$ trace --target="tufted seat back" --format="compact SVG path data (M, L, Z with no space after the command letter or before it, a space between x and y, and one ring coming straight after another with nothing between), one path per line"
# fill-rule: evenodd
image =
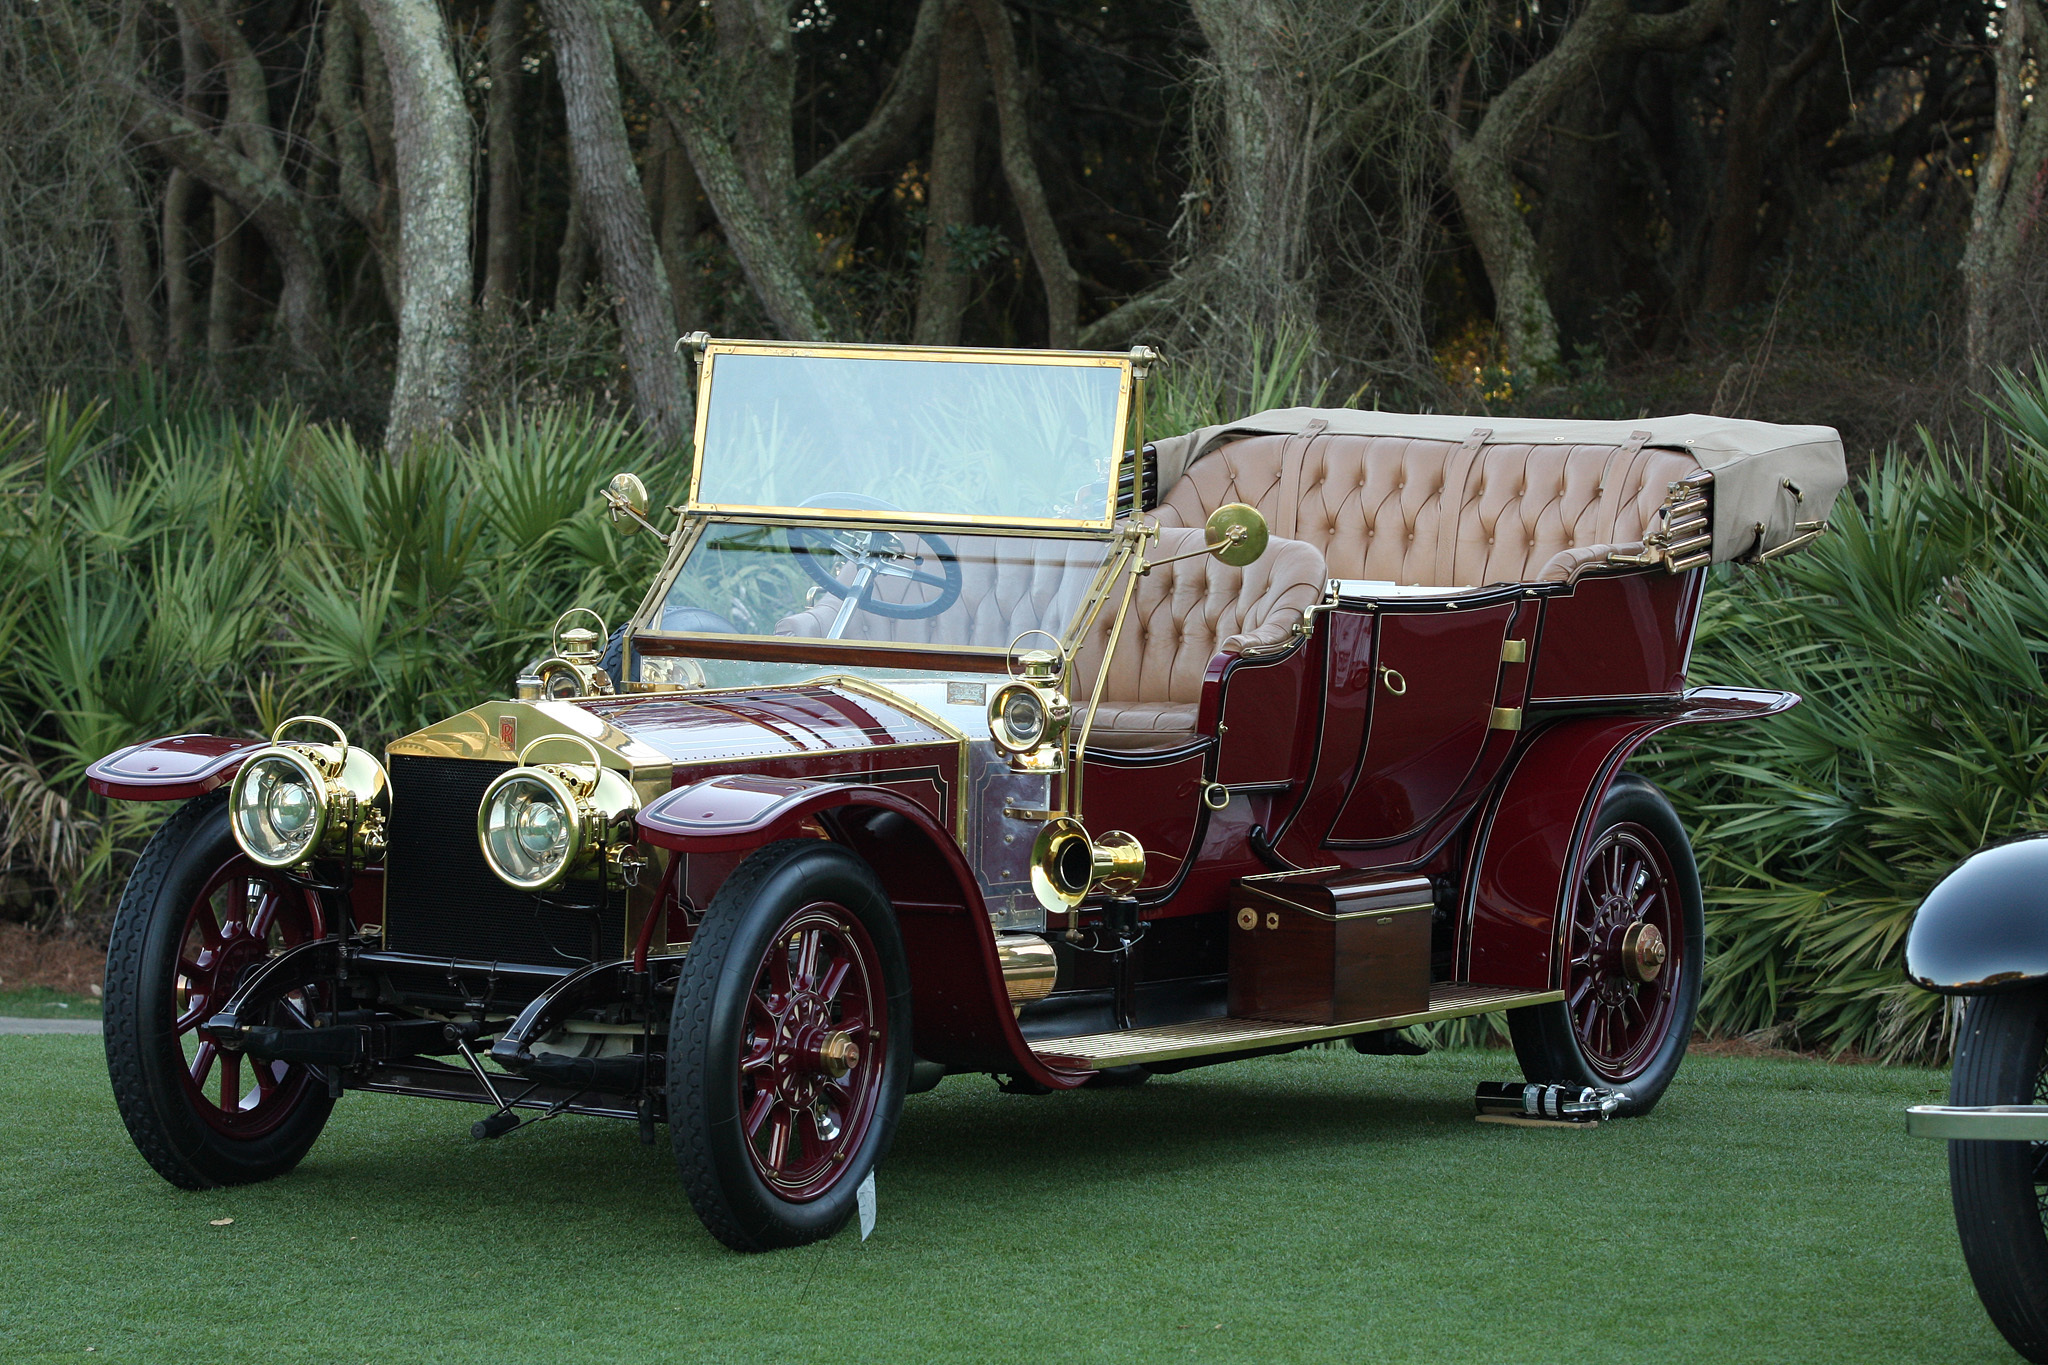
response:
M1203 554L1156 567L1140 581L1108 672L1090 743L1115 748L1149 747L1193 738L1207 666L1219 652L1240 653L1283 645L1306 611L1322 595L1326 578L1321 554L1304 542L1274 537L1259 560L1239 570ZM1078 704L1091 694L1118 599L1111 599L1080 652L1073 694ZM1149 557L1160 560L1200 550L1205 542L1200 528L1165 528Z
M1309 544L1275 537L1259 560L1240 570L1202 554L1155 568L1140 581L1106 682L1090 743L1122 748L1156 747L1193 738L1206 667L1219 651L1238 652L1283 644L1308 607L1321 596L1326 576L1321 555ZM1004 539L997 553L981 538L960 538L961 597L937 617L900 621L860 610L851 618L844 638L1003 647L1028 628L1062 629L1077 609L1105 550L1101 542ZM1081 650L1071 692L1078 705L1090 697L1119 597L1111 597ZM839 599L822 598L817 604L778 623L777 635L824 636L839 608ZM1200 529L1167 528L1148 557L1160 560L1202 548ZM893 582L885 591L901 596Z
M1216 507L1236 500L1260 509L1275 535L1306 541L1323 552L1331 577L1450 587L1566 579L1578 566L1604 558L1609 549L1639 545L1671 483L1701 468L1687 452L1628 443L1623 445L1512 444L1333 434L1313 430L1293 435L1253 435L1213 448L1168 489L1157 514L1163 525L1199 526Z
M1101 541L978 536L950 538L963 575L959 599L937 616L900 620L861 610L855 613L844 636L849 639L1005 648L1023 631L1047 627L1056 634L1071 620L1107 551ZM837 613L842 599L822 596L816 604L777 623L776 634L823 637ZM885 601L907 601L907 584L886 577L878 582L876 596ZM919 597L929 598L929 590L918 588Z

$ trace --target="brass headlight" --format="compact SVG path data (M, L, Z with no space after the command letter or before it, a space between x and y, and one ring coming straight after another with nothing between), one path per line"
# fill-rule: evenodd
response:
M353 864L383 847L383 825L390 808L389 780L380 762L366 751L350 746L346 735L335 723L315 716L296 716L276 727L270 745L256 751L242 765L230 789L231 830L237 843L252 860L265 867L281 869L302 865L317 857L338 857ZM337 744L284 744L280 738L289 727L303 723L323 726L335 734Z
M1061 747L1072 716L1071 702L1058 690L1059 670L1057 657L1042 650L1023 655L1023 675L997 689L989 701L988 722L992 744L1010 757L1012 768L1034 772L1057 772L1061 761Z
M487 862L496 876L515 889L536 893L550 890L568 878L591 870L604 858L622 853L629 839L614 836L613 830L637 811L638 798L626 776L604 767L596 746L581 736L564 734L539 737L527 745L519 757L522 765L499 776L485 791L478 812L478 838ZM526 765L527 755L548 741L579 744L589 752L592 764Z

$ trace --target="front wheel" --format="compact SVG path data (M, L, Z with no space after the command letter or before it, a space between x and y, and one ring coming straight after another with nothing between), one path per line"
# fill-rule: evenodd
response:
M831 1236L855 1209L858 1186L889 1149L913 1059L907 960L891 906L869 866L847 849L824 840L791 840L759 848L742 862L709 904L682 966L669 1037L669 1114L674 1152L692 1203L709 1231L733 1250L758 1251L800 1245Z
M1637 775L1623 773L1611 785L1588 833L1578 881L1561 916L1564 1001L1508 1012L1510 1034L1526 1080L1623 1089L1630 1097L1623 1114L1648 1113L1675 1076L1687 1050L1698 1006L1704 931L1703 900L1688 840L1674 810L1654 786Z
M254 1059L216 1047L200 1026L226 1004L241 973L274 952L323 937L329 931L319 894L251 861L232 839L225 789L189 802L173 813L149 841L127 884L112 929L105 980L104 1039L116 1105L139 1152L165 1179L182 1188L199 1189L265 1180L293 1169L318 1137L334 1104L325 1081L304 1065ZM312 1004L300 992L276 1007L302 1025Z
M1976 1289L1988 1315L2016 1351L2029 1361L2048 1362L2048 1199L2048 1142L1950 1141L1949 1151L1952 1197L1962 1249ZM1951 1106L2048 1104L2048 990L2036 988L1971 999L1961 1020L1949 1098Z

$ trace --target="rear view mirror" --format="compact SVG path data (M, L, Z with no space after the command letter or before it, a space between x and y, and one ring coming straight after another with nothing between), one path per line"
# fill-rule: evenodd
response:
M631 472L622 472L614 475L601 492L607 501L610 520L622 533L632 534L648 524L645 519L649 506L649 496L643 482Z
M1255 562L1263 553L1269 543L1269 530L1266 520L1256 508L1242 503L1230 503L1217 508L1205 522L1205 549L1222 563L1241 568Z

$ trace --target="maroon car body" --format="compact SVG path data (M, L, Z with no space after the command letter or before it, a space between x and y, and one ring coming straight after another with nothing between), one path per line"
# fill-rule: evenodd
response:
M1610 1086L1645 1111L1683 1057L1701 969L1698 878L1670 807L1623 764L1669 727L1766 718L1797 703L1789 693L1687 685L1694 629L1712 561L1769 558L1813 539L1842 480L1833 432L1699 418L1563 424L1288 409L1162 442L1105 469L1108 502L1056 519L1000 511L951 519L849 493L739 507L704 480L681 509L668 567L599 668L589 639L561 647L548 677L388 746L376 787L336 796L301 862L276 868L216 836L208 867L132 889L110 967L110 1057L158 1061L186 1079L185 1104L125 1094L122 1109L146 1156L182 1185L275 1175L304 1151L262 1148L346 1089L430 1095L490 1105L480 1136L561 1111L670 1124L691 1196L711 1229L736 1248L786 1245L833 1231L889 1138L903 1094L968 1071L1029 1091L1120 1081L1348 1036L1363 1051L1401 1050L1406 1025L1506 1009L1529 1079ZM263 794L236 771L291 744L184 736L133 746L95 764L90 785L114 799L192 801L190 821L252 819ZM493 835L492 795L529 771L591 804L586 879L531 893L504 880L520 839L554 830L541 789ZM1034 627L1058 643L1033 696L1073 708L1072 729L1019 758L999 706ZM1250 505L1273 539L1252 564L1224 563L1215 527ZM1145 356L1092 358L1120 383L1114 437L1124 436ZM707 348L699 406L723 358L858 353L722 343ZM746 598L761 563L817 580L801 597ZM152 1154L195 1121L214 1146L197 1162ZM741 567L702 589L689 576L720 553ZM578 747L576 763L525 757L548 738ZM291 749L338 774L345 744ZM716 416L698 438L712 467L723 449ZM150 934L185 945L149 965ZM983 353L879 353L890 363ZM1069 886L1061 856L1093 869ZM746 1135L717 1151L718 1122Z

